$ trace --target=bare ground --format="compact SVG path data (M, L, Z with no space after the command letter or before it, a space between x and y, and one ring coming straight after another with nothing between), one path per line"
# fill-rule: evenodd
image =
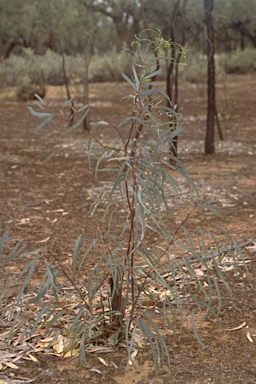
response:
M88 243L93 238L98 224L96 219L88 219L88 210L97 190L112 180L109 175L96 183L88 168L86 160L87 151L85 135L79 130L67 136L65 128L56 127L35 133L34 128L38 123L27 111L28 104L9 101L11 93L7 95L1 92L3 101L0 105L1 187L1 214L2 232L8 229L12 234L14 243L21 238L33 248L42 243L47 248L47 252L68 262L76 237L82 233ZM245 254L251 261L249 265L251 276L250 282L242 275L236 278L230 274L229 281L234 294L223 296L221 319L223 326L219 327L214 320L207 320L201 325L200 336L207 346L203 351L191 331L185 331L175 339L166 331L166 340L171 358L171 373L164 367L156 376L150 352L145 350L138 355L137 361L141 369L137 371L133 368L125 374L125 351L121 349L114 354L88 354L85 365L77 368L77 359L63 359L41 353L36 355L37 361L18 360L18 370L9 368L0 371L7 382L10 378L15 382L27 378L36 383L141 383L180 383L197 384L256 383L256 342L250 342L246 336L246 327L233 331L227 331L245 322L256 335L255 254L245 249ZM205 126L206 93L204 87L193 85L181 86L180 99L181 124L183 128L179 146L179 155L190 175L198 184L205 200L221 213L220 218L202 213L196 216L196 222L208 228L219 225L226 229L240 244L250 239L255 240L256 216L256 123L255 102L256 76L230 76L223 82L218 84L218 106L225 142L216 141L216 155L207 156L203 154ZM92 84L91 89L92 102L116 124L125 117L126 106L120 100L126 90L125 84ZM49 88L46 100L52 111L59 108L65 94L60 88ZM110 129L102 132L103 140L114 142L115 138ZM104 366L97 357L103 357L109 366ZM118 369L111 365L111 360L117 365ZM100 117L95 114L93 119Z

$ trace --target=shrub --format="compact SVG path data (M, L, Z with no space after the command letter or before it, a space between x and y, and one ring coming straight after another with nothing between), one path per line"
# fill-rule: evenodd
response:
M187 65L182 72L180 72L181 79L190 83L199 84L205 84L207 81L207 59L204 55L197 53L189 53L187 61Z
M246 49L242 51L239 49L234 52L230 53L221 54L219 60L220 66L224 69L225 73L229 74L233 73L242 74L248 73L256 71L256 52L255 48L246 48Z
M63 85L64 79L62 65L62 56L48 49L43 56L36 55L30 50L25 49L22 56L12 55L1 64L0 73L0 83L2 87L11 86L20 86L24 83L28 83L27 77L34 81L36 77L43 76L47 84L54 85ZM89 69L89 78L90 82L99 82L118 81L122 80L122 73L124 72L131 76L132 56L126 58L126 60L120 59L114 50L102 56L93 55ZM85 75L85 61L82 55L74 57L65 55L65 68L67 77L70 84L75 83L82 83ZM31 77L31 70L33 73L33 80Z
M123 81L122 73L127 73L127 75L131 75L131 68L134 61L132 55L127 56L125 61L122 57L118 57L118 56L115 50L113 50L107 53L102 56L95 55L92 57L92 61L89 70L89 76L91 82L100 82Z
M38 94L42 99L45 95L46 91L46 87L43 75L38 73L35 76L35 74L30 77L26 75L23 76L18 79L18 83L16 89L16 97L18 101L25 101L32 100L36 97L33 95Z
M34 55L32 51L28 49L24 49L22 56L12 55L1 63L0 72L0 83L2 87L11 86L17 86L17 82L22 83L26 80L21 80L22 77L31 77L31 69L34 73L38 72L39 77L43 74L46 83L52 85L62 85L64 81L62 70L62 57L58 54L48 49L43 56ZM93 54L89 69L89 78L90 82L98 82L119 81L123 80L122 73L132 76L131 69L134 63L134 57L129 55L124 59L117 56L115 49L101 56ZM255 71L256 54L254 49L248 48L243 51L239 50L231 54L225 53L216 56L216 76L219 77L226 73L246 73ZM207 61L205 56L198 52L192 50L187 57L187 65L181 67L180 72L181 80L199 84L200 83L205 83L207 79ZM78 56L74 57L65 55L66 71L67 77L70 83L82 83L84 78L85 70L85 62L83 56ZM158 74L158 80L165 80L165 67L162 72Z
M197 51L192 50L192 51L188 53L187 61L187 65L182 68L179 73L181 80L191 83L198 84L207 84L207 57L201 53ZM215 74L217 79L219 79L223 76L224 72L223 68L220 64L219 56L217 54L215 57Z

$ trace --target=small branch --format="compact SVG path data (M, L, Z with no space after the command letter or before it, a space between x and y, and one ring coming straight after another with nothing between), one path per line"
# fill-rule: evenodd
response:
M86 308L90 313L92 316L93 314L89 305L86 300L85 301L84 295L81 291L79 287L77 286L75 282L69 275L64 268L59 260L53 255L54 260L57 262L60 269L62 273L68 280L73 286L76 290L81 298Z

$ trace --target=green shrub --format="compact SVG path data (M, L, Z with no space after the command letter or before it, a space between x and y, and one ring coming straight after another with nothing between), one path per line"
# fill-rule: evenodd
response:
M2 87L13 86L21 86L21 83L28 83L27 78L31 78L31 70L33 73L33 78L43 76L47 84L54 85L62 85L64 81L62 65L62 56L48 49L43 56L36 55L30 50L24 50L24 54L19 56L13 54L1 64L0 71L0 83ZM124 60L118 57L117 53L113 50L103 56L93 55L89 69L89 82L99 82L118 81L122 80L122 73L124 72L131 76L132 56L128 57ZM77 83L82 83L85 75L85 60L82 55L74 57L65 55L65 65L66 75L70 84Z
M207 81L207 60L206 56L203 55L195 52L193 53L190 52L188 55L187 62L187 66L181 71L180 72L181 79L188 82L193 83L199 84L208 82Z
M42 82L47 83L49 79L49 84L60 82L60 78L62 75L61 56L49 50L43 55L45 56L35 55L32 50L28 49L24 49L21 55L12 55L7 59L2 62L0 68L0 83L2 87L13 86L20 86L25 83L28 84L28 78L37 83L41 85Z
M191 50L193 51L189 51L187 58L187 65L182 67L179 72L181 80L187 82L197 84L207 84L207 57L201 53L197 51ZM220 64L218 54L215 57L215 74L217 79L222 78L224 71Z
M35 55L31 49L24 49L22 55L12 55L1 63L0 72L0 83L2 87L13 86L17 87L16 91L16 95L18 100L28 100L32 98L32 92L37 93L43 97L45 94L45 90L47 75L47 70L51 68L48 62L48 57L46 54L44 57Z
M122 73L126 73L131 76L131 68L134 60L130 54L124 61L123 57L118 56L117 51L113 50L101 56L96 55L92 57L91 64L89 68L89 73L90 81L93 82L123 81Z
M31 71L35 73L38 72L38 77L43 76L47 84L56 85L61 85L64 81L62 69L62 57L58 54L48 49L43 56L34 55L30 49L24 49L23 54L19 56L12 55L1 63L0 72L0 85L3 87L20 85L25 79L21 80L22 76L31 78ZM89 81L94 82L123 81L122 73L132 76L131 70L135 58L131 55L127 55L126 59L119 58L115 50L113 50L101 56L97 55L92 56L89 68ZM239 50L230 54L224 53L216 56L215 66L217 78L223 75L223 73L244 73L256 71L256 49L249 48L242 51ZM205 56L198 52L192 50L188 55L187 60L187 65L181 66L179 71L181 80L199 84L207 82L207 60ZM75 83L82 83L85 75L85 61L82 55L74 57L65 55L65 64L66 74L70 84ZM158 80L165 80L165 66L158 76Z
M246 48L245 50L241 51L240 49L234 52L230 53L221 54L219 58L219 62L220 66L224 69L225 73L229 74L233 73L242 74L250 73L256 71L256 52L255 48Z
M18 82L16 89L16 99L19 101L25 101L32 100L36 97L33 95L37 94L42 98L44 98L46 91L46 87L43 75L37 72L35 75L35 73L30 75L30 77L26 75L19 77Z
M1 87L16 86L18 81L20 77L28 73L28 66L24 58L15 55L11 55L9 58L1 62L0 71L0 81Z

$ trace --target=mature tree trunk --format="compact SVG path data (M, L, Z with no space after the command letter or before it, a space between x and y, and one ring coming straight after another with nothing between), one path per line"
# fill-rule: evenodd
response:
M205 17L205 21L207 32L207 47L208 69L208 94L207 117L207 122L205 144L205 154L212 154L215 152L214 139L214 129L216 110L215 87L215 73L214 50L214 32L212 12L213 10L214 0L204 0Z
M18 46L22 47L25 46L24 41L23 39L19 38L15 39L11 39L9 40L4 44L2 40L0 43L0 59L2 59L4 60L9 58L13 50Z

